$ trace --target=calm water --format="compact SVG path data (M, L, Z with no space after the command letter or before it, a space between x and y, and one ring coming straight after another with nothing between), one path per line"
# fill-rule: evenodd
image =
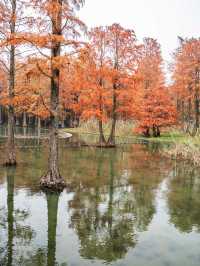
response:
M169 161L158 155L156 146L135 145L123 146L114 150L104 150L89 148L68 147L68 141L61 141L61 170L67 184L66 190L60 195L45 194L38 189L39 178L46 169L47 159L47 146L37 146L33 143L18 151L20 163L17 168L8 170L0 167L0 265L27 266L59 265L64 266L109 265L126 266L200 266L200 170L194 168L187 164ZM3 153L3 146L0 151Z

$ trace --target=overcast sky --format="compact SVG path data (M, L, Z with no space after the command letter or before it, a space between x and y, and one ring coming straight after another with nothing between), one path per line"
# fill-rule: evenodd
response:
M79 15L84 22L90 27L101 25L109 25L115 22L119 23L125 27L134 29L139 40L141 40L145 37L149 37L156 38L162 46L163 55L165 60L169 60L171 52L178 46L177 36L188 37L200 37L200 0L85 0L85 6L80 11Z

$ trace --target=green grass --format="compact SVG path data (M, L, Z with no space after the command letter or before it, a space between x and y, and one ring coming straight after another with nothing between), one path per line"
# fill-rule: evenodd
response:
M198 135L194 137L189 136L185 136L182 140L178 142L174 142L174 145L169 148L164 150L164 154L172 158L177 159L181 159L189 161L195 165L198 166L200 166L200 136Z
M153 137L148 138L142 137L144 136L134 134L133 129L133 124L129 123L122 122L118 124L116 130L116 144L131 144L139 142L137 141L144 142L155 143L159 143L163 145L163 155L173 158L180 158L185 159L190 161L196 165L200 166L200 137L199 135L192 137L187 134L185 134L179 130L175 129L170 129L167 131L161 131L161 137L157 138ZM82 135L83 140L87 143L96 143L98 140L98 128L94 122L89 122L91 123L81 124L81 126L77 128L73 128L61 129L67 132L73 134L78 134ZM108 125L104 128L105 136L107 137L109 133L110 129L110 125Z
M116 137L120 139L121 140L125 139L145 141L163 143L184 142L189 137L177 130L171 129L171 131L167 131L161 132L161 137L157 138L153 137L147 138L142 136L138 134L133 133L134 124L130 122L124 122L120 121L122 122L118 122L116 130ZM73 128L61 129L67 132L73 134L77 134L94 135L99 136L98 127L95 121L90 122L92 121L84 123L83 123L77 128ZM109 124L104 127L104 133L106 137L108 137L110 130L110 124Z

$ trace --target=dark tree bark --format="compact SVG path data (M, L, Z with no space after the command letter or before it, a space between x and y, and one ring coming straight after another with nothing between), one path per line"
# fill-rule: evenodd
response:
M148 137L146 138L150 137L150 129L148 127L143 133L144 137Z
M157 137L157 129L155 125L154 125L152 129L153 131L153 137Z
M157 128L157 137L160 137L161 135L160 129L157 125L156 130Z
M154 125L152 129L153 131L153 137L160 137L161 136L160 129L158 126Z
M14 130L15 126L14 111L13 103L12 103L14 96L15 76L15 46L11 44L10 51L10 58L9 79L9 87L8 91L9 97L8 116L8 129L7 150L7 154L5 164L7 166L12 166L17 164L16 160L15 141ZM11 2L12 8L12 18L10 22L10 28L11 34L15 34L15 25L16 9L16 0L12 0Z
M58 163L58 133L59 111L59 87L60 71L58 67L53 63L51 63L51 93L50 106L51 110L50 121L50 125L49 148L50 148L49 152L48 169L47 174L42 177L40 183L42 188L46 190L58 191L62 191L65 185L64 180L60 174ZM52 18L52 34L55 36L62 36L62 8L59 12L55 12ZM52 41L51 56L51 62L57 58L61 55L61 46L60 42ZM60 7L62 5L62 0L59 0Z

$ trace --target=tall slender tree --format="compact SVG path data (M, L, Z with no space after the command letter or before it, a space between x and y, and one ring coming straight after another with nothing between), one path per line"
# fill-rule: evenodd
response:
M144 38L144 44L141 50L141 57L137 73L139 81L137 85L137 89L136 98L137 106L135 114L135 117L138 123L137 131L144 134L147 137L149 137L152 131L154 137L160 137L160 128L163 127L169 126L175 123L176 119L176 112L174 103L170 95L169 90L164 83L164 76L160 45L157 41L151 38ZM135 109L135 106L132 107Z
M200 39L190 38L192 39L181 39L180 46L176 51L174 55L173 74L173 89L175 97L177 101L177 109L179 116L180 121L183 129L192 134L196 134L199 129L200 123L199 124L200 114ZM184 126L186 123L186 127ZM193 125L191 129L191 125Z
M75 11L83 4L83 0L44 0L40 1L36 0L32 0L31 3L36 14L35 24L37 29L37 35L36 32L25 34L22 38L34 45L44 58L42 63L38 61L38 69L46 76L50 78L50 104L49 108L50 116L50 126L49 149L48 171L41 179L41 187L46 189L55 190L62 190L64 186L64 180L60 174L58 162L58 128L60 104L59 100L60 94L60 76L61 70L69 61L69 54L76 52L80 42L78 39L79 35L79 30L85 28L85 26L75 15ZM48 67L48 71L44 71L44 65ZM63 50L63 54L61 50L62 47L67 47Z
M14 115L14 111L13 102L14 98L15 78L15 49L16 51L15 42L16 25L17 19L17 0L7 0L5 1L0 1L0 17L1 39L2 59L0 60L1 64L8 73L8 129L7 152L6 160L4 165L9 166L16 165L16 154L15 150L14 129L15 124ZM8 63L3 59L6 57L8 58ZM6 51L6 56L5 54Z

